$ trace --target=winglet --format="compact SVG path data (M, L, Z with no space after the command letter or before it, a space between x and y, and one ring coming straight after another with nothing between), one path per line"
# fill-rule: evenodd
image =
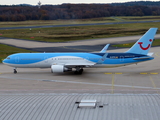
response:
M97 64L101 64L107 59L108 53L106 53L101 57L103 58L99 59L99 62L98 60Z
M105 53L107 50L110 44L108 44L99 52L101 53Z
M125 52L129 53L142 54L147 55L149 51L151 46L154 39L154 37L158 29L159 28L150 28L136 43L127 51Z

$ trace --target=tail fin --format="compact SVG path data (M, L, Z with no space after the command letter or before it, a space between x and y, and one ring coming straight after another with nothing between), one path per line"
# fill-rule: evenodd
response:
M142 54L147 55L149 51L151 46L154 39L154 37L158 29L159 28L150 28L136 43L127 51L125 52L129 53Z

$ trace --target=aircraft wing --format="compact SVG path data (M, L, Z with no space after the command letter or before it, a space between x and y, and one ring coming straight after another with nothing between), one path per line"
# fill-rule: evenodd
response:
M72 63L66 63L62 64L66 67L70 67L73 68L78 66L79 67L87 67L94 66L96 63L88 61L83 61L79 62L75 63L76 62Z
M145 59L154 58L151 56L155 53L148 53L147 55L149 56L142 57L132 58L135 60L140 60Z
M92 66L96 64L97 63L77 63L71 64L73 63L68 63L64 65L67 66Z

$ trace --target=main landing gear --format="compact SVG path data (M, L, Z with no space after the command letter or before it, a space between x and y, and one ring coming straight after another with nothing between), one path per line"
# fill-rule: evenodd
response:
M77 67L75 72L73 73L76 74L82 74L83 72L83 68L81 68Z
M13 71L14 74L18 73L17 72L16 68L14 68Z

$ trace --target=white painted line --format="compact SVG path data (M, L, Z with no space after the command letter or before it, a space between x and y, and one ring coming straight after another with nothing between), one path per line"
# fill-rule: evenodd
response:
M80 82L70 81L56 80L43 80L41 81L52 82L58 82L71 83L85 84L94 85L98 85L107 86L111 86L112 88L112 84L108 84L96 83ZM138 88L147 89L160 89L160 88L148 87L138 86L134 86L134 88ZM114 86L119 87L129 87L133 88L133 86L125 85L115 85L114 83Z
M13 77L15 78L12 77L0 76L0 78L7 78L14 79L29 80L35 80L47 82L51 82L66 83L71 83L80 84L95 85L108 86L112 87L112 84L107 84L99 83L95 83L81 82L71 81L57 80L51 80L37 79L25 78L21 78ZM148 87L138 86L134 86L134 88L149 89L156 89L160 90L160 88ZM118 85L114 84L115 87L122 87L129 88L133 88L133 86L127 85Z

